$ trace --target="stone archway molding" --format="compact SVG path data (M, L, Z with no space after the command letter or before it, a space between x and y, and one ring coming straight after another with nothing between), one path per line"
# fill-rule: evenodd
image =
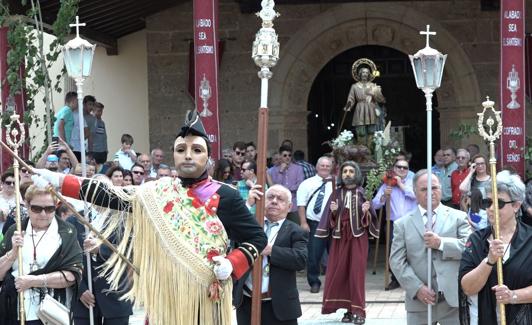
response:
M271 81L270 107L272 111L281 112L270 119L272 127L279 130L279 139L274 139L270 142L273 146L284 138L292 138L297 148L306 148L307 126L306 122L308 97L314 80L323 67L337 55L353 47L364 45L380 45L393 48L407 54L413 54L425 46L425 39L419 34L419 30L424 30L427 24L439 34L431 39L430 46L448 55L442 85L438 92L439 107L443 113L447 109L453 116L467 108L478 107L481 97L475 72L468 57L456 39L435 19L411 7L397 3L362 3L358 2L338 5L312 18L291 37L287 44L281 47L281 58L277 67L273 69L274 75ZM444 131L442 138L446 136Z

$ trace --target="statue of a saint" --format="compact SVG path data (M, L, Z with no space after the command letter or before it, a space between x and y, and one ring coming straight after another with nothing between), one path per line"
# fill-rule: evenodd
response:
M357 136L357 143L365 145L369 147L378 122L379 116L385 112L377 105L385 103L385 99L382 94L381 87L372 82L378 73L375 64L371 60L363 58L356 61L352 67L352 73L353 77L357 82L351 86L344 111L350 111L355 105L355 109L352 124L354 126Z

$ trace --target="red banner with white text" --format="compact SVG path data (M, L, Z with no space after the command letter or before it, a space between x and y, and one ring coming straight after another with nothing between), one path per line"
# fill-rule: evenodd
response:
M212 158L217 160L220 156L219 122L218 107L218 71L217 36L218 14L218 0L194 0L194 50L195 102L196 108L199 113L206 131L212 144Z
M525 109L526 105L525 96L526 79L525 68L525 5L524 0L501 0L501 44L500 107L502 111L503 129L500 144L500 159L503 167L513 167L523 178L525 175L525 162L522 149L525 145Z

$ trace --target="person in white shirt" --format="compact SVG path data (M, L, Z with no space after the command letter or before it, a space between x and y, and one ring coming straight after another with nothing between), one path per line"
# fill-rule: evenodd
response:
M123 134L121 138L121 148L115 155L115 160L118 160L119 165L124 169L129 170L133 166L137 159L137 156L135 152L132 148L132 145L134 141L132 136L128 134Z
M309 233L307 273L307 280L311 288L310 293L318 293L321 286L321 282L319 278L320 272L320 262L327 246L327 240L322 238L318 238L314 236L329 198L332 193L332 180L331 176L332 162L330 158L324 156L319 158L316 166L317 174L303 181L298 188L297 193L297 198L298 212L301 228Z

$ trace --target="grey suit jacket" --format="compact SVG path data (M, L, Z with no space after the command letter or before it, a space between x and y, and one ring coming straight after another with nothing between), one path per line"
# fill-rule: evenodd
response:
M423 236L425 232L423 218L418 207L407 215L394 222L394 236L391 249L390 260L391 269L401 285L406 291L405 303L407 311L426 311L426 305L416 299L416 293L422 286L428 283L428 272L427 249L424 244ZM465 212L447 207L440 204L434 230L440 237L443 243L443 250L432 249L432 288L435 292L442 291L448 304L453 307L458 307L458 274L460 262L465 243L470 233L470 227L467 221L467 216Z

